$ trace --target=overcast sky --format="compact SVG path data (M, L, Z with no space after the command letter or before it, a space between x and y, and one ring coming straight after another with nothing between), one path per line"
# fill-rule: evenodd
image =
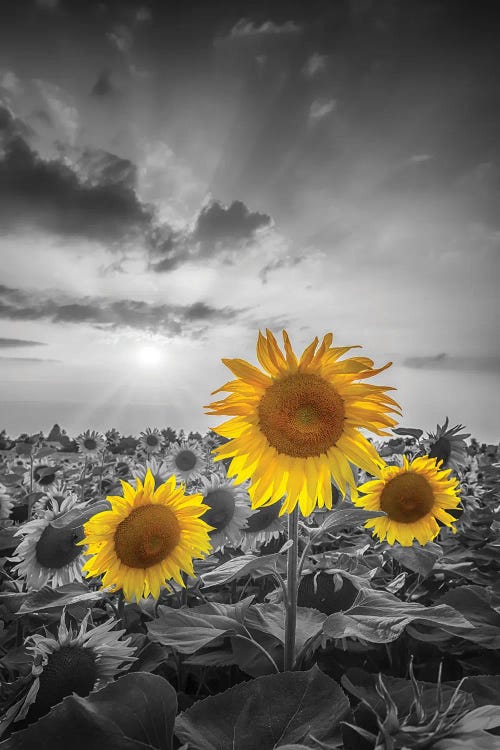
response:
M499 248L500 244L500 35L495 3L452 0L356 0L169 2L18 0L1 4L0 29L0 424L11 434L62 425L71 434L90 427L137 433L149 426L205 430L219 422L203 414L211 392L231 378L220 357L241 357L254 362L258 329L287 330L296 350L331 330L337 345L361 344L378 367L391 359L395 365L372 382L395 386L405 414L400 425L432 430L448 416L452 425L462 422L480 441L500 440Z

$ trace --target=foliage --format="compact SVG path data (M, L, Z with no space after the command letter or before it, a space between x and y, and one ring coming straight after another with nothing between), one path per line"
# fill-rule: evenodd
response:
M0 432L0 493L6 510L0 516L0 749L11 750L63 746L172 750L240 750L364 748L428 748L432 750L499 747L500 655L500 451L471 438L466 463L457 470L462 490L456 534L444 528L432 544L405 547L378 542L363 526L365 519L381 514L356 508L348 500L336 503L332 511L319 510L300 522L298 611L294 671L284 672L286 537L279 531L245 551L227 546L195 564L195 576L186 576L186 589L174 582L155 599L128 604L92 579L31 588L14 574L14 557L25 524L44 518L58 492L76 497L77 506L52 520L54 529L69 526L76 532L89 517L107 508L106 495L121 494L120 478L133 483L135 467L145 459L137 451L138 439L109 429L103 453L83 457L74 439L56 424L48 436ZM111 619L133 647L135 661L103 687L83 694L71 693L35 721L21 711L41 669L30 648L39 637L56 639L63 615L78 630L86 617L90 631ZM395 437L375 445L389 463L424 452L424 430L403 426L393 430ZM187 437L200 443L206 456L225 438L190 432ZM165 442L158 463L185 433L169 427L161 430ZM32 466L39 466L38 477L55 477L54 489L33 483ZM200 491L194 479L186 491ZM209 462L208 471L222 470Z

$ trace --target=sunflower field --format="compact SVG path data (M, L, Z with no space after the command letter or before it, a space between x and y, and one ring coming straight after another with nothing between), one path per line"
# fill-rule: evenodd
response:
M500 749L500 445L483 445L448 418L434 429L407 427L391 387L366 383L375 374L390 381L389 371L363 356L342 357L353 347L332 347L332 334L313 342L297 357L284 330L283 351L269 330L256 342L259 368L241 359L222 360L235 377L213 393L230 393L206 407L215 424L206 435L150 426L137 437L91 429L71 438L55 424L49 435L0 436L0 750L89 749L123 750L295 750Z

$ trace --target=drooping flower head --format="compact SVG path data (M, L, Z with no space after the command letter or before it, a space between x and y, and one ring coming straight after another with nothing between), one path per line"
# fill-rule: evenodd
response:
M180 481L187 482L196 480L201 478L206 468L206 462L203 450L199 443L194 440L187 440L174 443L170 446L169 452L166 457L164 464L170 474L175 474Z
M38 491L45 492L53 487L61 478L61 466L57 466L51 458L47 458L37 459L33 460L32 476L30 464L24 473L23 480L24 486L27 488L33 487L33 490Z
M216 473L211 473L210 477L202 477L201 481L202 487L203 501L209 508L203 519L215 529L209 534L214 552L222 548L227 544L234 548L239 547L242 540L242 531L251 512L249 496L245 488L235 486L234 482Z
M91 457L97 456L106 446L106 440L104 435L93 430L87 430L79 435L76 439L80 452L85 455Z
M76 581L82 581L82 566L85 560L84 551L77 543L83 536L83 522L92 512L88 503L79 503L75 495L70 495L59 505L55 499L51 501L52 509L44 511L41 518L35 519L22 525L15 535L24 537L14 552L14 556L11 561L19 563L13 569L21 578L25 578L29 588L38 589L49 583L53 588Z
M453 524L457 520L446 511L456 509L460 501L458 482L456 478L450 477L451 469L439 470L434 459L427 456L417 457L411 463L403 456L403 466L387 466L383 468L381 478L367 482L358 488L363 495L354 500L354 504L367 510L380 510L388 514L379 518L371 518L365 522L365 528L372 528L374 533L382 542L386 537L389 544L394 544L396 540L404 546L411 546L415 538L422 546L435 538L441 532L437 520L457 532Z
M169 588L167 581L174 579L180 586L184 586L181 570L194 577L192 558L204 558L211 549L209 534L212 528L201 517L209 508L203 504L201 494L185 495L185 485L176 486L176 476L171 476L169 480L156 488L152 472L148 469L144 483L137 477L136 488L121 479L124 496L111 496L107 498L112 509L94 515L84 526L85 538L79 543L88 545L87 553L90 557L83 567L89 577L103 574L102 585L113 590L123 589L124 598L128 601L137 600L152 594L155 599L159 597L161 585Z
M29 720L34 720L46 714L51 708L73 692L83 697L87 696L92 690L101 688L120 674L127 670L134 660L135 646L129 646L131 637L121 640L125 630L113 630L118 622L113 618L95 627L88 629L90 610L83 619L78 631L66 626L66 607L61 616L57 637L44 636L37 634L29 636L27 650L33 657L32 675L35 678L23 704L20 708L14 721L23 719L27 715Z
M280 513L291 513L298 503L303 516L309 516L316 506L332 508L331 476L345 496L348 486L352 496L356 495L356 484L349 462L377 476L383 462L372 445L358 430L364 428L384 436L386 429L397 424L387 413L399 411L399 405L384 393L392 388L355 382L374 376L391 365L373 370L373 360L363 357L339 358L353 347L331 347L333 337L331 333L326 334L319 349L317 337L304 351L299 361L292 349L287 332L283 331L285 354L280 349L272 333L267 329L267 339L259 332L256 355L265 372L240 359L223 359L224 364L238 377L213 392L230 391L229 397L208 406L211 415L232 415L232 419L212 430L230 440L214 450L216 461L232 457L228 476L236 476L238 481L252 480L249 490L253 509L277 502L286 494Z
M242 539L240 545L241 550L245 553L259 549L263 545L268 544L274 539L278 539L281 535L285 533L287 527L285 518L279 515L280 507L279 502L254 510L247 520L246 527L242 529Z
M148 427L145 431L141 432L138 443L138 449L149 455L158 453L162 450L163 442L163 437L160 431L156 428L152 429Z
M456 425L455 427L448 429L449 420L446 416L446 420L442 427L438 425L435 433L428 433L428 438L423 441L428 456L435 459L437 464L443 469L450 468L457 471L466 465L468 456L465 439L471 436L467 433L457 434L465 427L462 425Z

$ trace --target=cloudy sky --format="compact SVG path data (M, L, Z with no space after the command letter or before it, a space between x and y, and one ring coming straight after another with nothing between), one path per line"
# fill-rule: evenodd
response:
M206 430L217 422L203 413L212 391L231 378L220 357L240 357L254 362L258 329L288 330L296 350L331 330L337 345L359 344L378 367L391 359L394 365L373 382L395 386L405 414L400 424L432 430L448 416L452 425L462 422L480 441L500 440L500 339L498 290L500 262L500 49L494 2L451 0L319 0L194 2L19 0L2 3L0 31L0 424L11 434L50 428L56 420L72 434L89 427L137 433L148 426Z

